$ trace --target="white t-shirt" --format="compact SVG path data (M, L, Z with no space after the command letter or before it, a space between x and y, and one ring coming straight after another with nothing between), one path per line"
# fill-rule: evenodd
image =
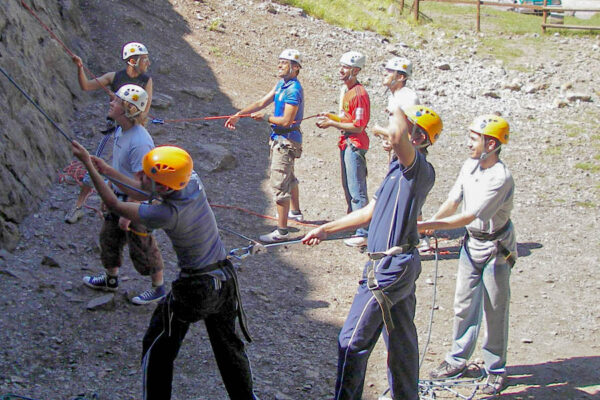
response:
M467 159L464 164L454 185L447 197L456 202L462 202L462 213L473 215L477 217L466 227L468 231L479 233L494 233L501 229L509 220L513 205L514 181L510 172L503 162L499 161L491 167L486 169L481 169L477 159ZM468 244L471 256L476 261L485 260L490 253L496 247L494 242L476 240L471 237ZM499 239L509 251L516 253L516 241L514 229L510 229Z
M405 86L391 94L388 99L388 103L387 108L388 112L392 112L395 108L400 107L404 112L407 107L420 104L417 94L411 89Z

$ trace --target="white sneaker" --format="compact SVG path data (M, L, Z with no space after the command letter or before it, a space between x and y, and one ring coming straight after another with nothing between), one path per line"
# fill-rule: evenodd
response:
M294 213L290 210L288 213L288 219L296 220L296 221L300 222L304 221L304 218L302 213L296 214Z
M75 223L84 216L84 212L82 208L80 207L75 207L69 211L65 216L64 221L70 224L74 224Z
M263 235L259 236L259 240L262 242L267 243L274 243L284 241L288 239L289 237L289 233L283 234L280 233L278 229L275 229L274 231L268 234Z
M300 211L300 214L295 214L290 210L288 213L288 220L294 220L300 222L304 221L304 218L302 213ZM277 211L275 214L275 218L278 218L278 214Z
M344 244L347 246L352 247L360 247L367 246L368 239L366 237L360 236L362 237L355 237L344 240Z
M417 247L418 251L422 253L431 250L430 240L428 236L423 236L420 240L418 245Z

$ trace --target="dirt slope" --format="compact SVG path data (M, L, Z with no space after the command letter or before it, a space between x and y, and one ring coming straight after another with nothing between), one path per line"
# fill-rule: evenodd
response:
M414 59L416 73L412 84L423 100L441 113L446 129L429 156L437 171L437 181L423 212L429 216L442 203L465 157L464 127L477 112L503 111L515 133L503 156L515 176L517 191L513 220L517 228L521 258L513 271L509 360L510 387L502 397L510 399L592 399L600 390L597 372L600 366L597 260L600 253L598 235L600 194L597 171L576 169L577 162L593 163L598 152L598 97L592 103L576 102L565 108L550 108L564 81L598 88L598 76L571 56L549 62L531 57L532 66L545 65L547 71L522 75L502 68L493 61L464 56L462 45L477 46L477 37L465 31L453 38L414 36L389 39L332 27L301 14L299 10L251 1L79 1L88 36L79 39L77 48L90 68L98 73L119 68L117 56L123 43L137 39L150 47L155 92L173 97L171 107L152 110L155 116L169 119L229 114L266 92L275 84L275 59L283 47L296 47L306 55L301 77L307 100L305 115L337 108L337 61L340 53L356 47L369 55L370 65L362 74L373 101L373 122L382 123L385 100L378 65L395 51ZM13 254L3 253L0 266L0 394L14 392L41 399L70 399L79 394L98 394L100 399L139 399L141 383L139 364L142 337L153 307L135 307L126 300L148 286L127 261L122 271L122 286L112 309L90 312L84 306L98 294L81 286L82 275L101 270L96 243L100 220L91 210L81 223L71 226L61 220L77 194L77 186L57 185L47 194L47 201L21 224L22 240ZM296 245L247 259L240 271L243 296L255 342L248 347L260 399L331 399L337 359L336 335L348 311L365 256L334 241L310 250ZM200 144L217 144L226 147L237 158L237 168L218 172L199 171L213 204L241 206L269 216L274 213L267 177L268 156L266 124L243 120L236 132L229 132L216 122L152 125L148 128L157 143L177 143L200 158ZM335 131L318 131L311 120L302 125L305 135L304 154L297 164L303 212L310 221L318 223L342 216L345 210L339 176ZM176 363L173 399L218 400L226 398L202 324L192 327ZM449 345L459 232L449 232L440 243L447 252L439 263L437 307L422 375L439 362ZM97 92L81 104L71 125L75 135L92 150L99 139L98 128L107 109L105 95ZM428 331L435 262L426 255L418 285L417 327L423 344ZM236 211L216 207L218 224L253 237L272 229L275 222ZM384 347L379 343L372 355L363 399L375 400L386 388ZM595 66L598 60L597 39L549 37L549 44L585 54ZM370 195L385 174L387 157L375 139L368 155ZM499 76L538 84L540 74L549 82L547 89L532 94L500 89ZM164 234L158 233L167 267L167 282L175 279L175 258ZM224 234L229 249L247 244L241 239ZM59 263L57 268L41 262L46 255ZM493 86L501 98L483 94ZM435 67L442 61L449 63L450 71ZM298 237L309 228L297 225ZM192 88L196 97L183 92Z

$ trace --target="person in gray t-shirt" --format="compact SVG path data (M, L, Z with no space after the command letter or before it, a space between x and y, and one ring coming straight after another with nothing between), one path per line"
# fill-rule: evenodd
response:
M476 118L470 126L468 145L471 157L464 163L457 180L444 203L430 220L418 224L420 230L451 229L466 227L467 232L460 255L454 304L455 311L452 348L446 355L445 360L429 374L433 379L444 379L461 375L467 368L467 362L473 353L483 316L486 330L483 346L483 357L488 380L482 391L486 394L497 394L507 386L506 369L506 359L508 339L510 290L509 280L511 269L517 257L515 232L509 216L513 207L514 182L509 170L499 158L501 146L508 142L509 126L504 119L496 115L483 115ZM460 213L454 214L461 203L463 208Z
M143 400L165 400L171 398L174 361L191 323L204 320L209 337L223 381L230 398L242 400L255 400L251 370L244 344L236 331L236 317L247 340L251 340L246 327L245 316L240 298L236 272L228 259L201 181L193 171L193 161L185 150L172 146L159 146L144 156L141 181L132 179L112 168L100 159L90 157L86 150L77 143L73 142L73 153L85 165L100 196L111 211L136 223L142 223L152 228L163 228L171 241L176 253L180 270L178 279L173 282L171 291L155 310L143 340L142 366L143 374ZM144 204L121 201L103 181L98 171L111 178L115 178L133 187L150 190L162 200L159 204ZM133 196L140 196L130 188L122 187L124 191Z
M132 298L132 302L139 305L159 302L166 294L163 278L164 263L155 238L143 224L131 221L112 212L107 212L100 234L101 260L107 272L94 276L86 276L82 279L85 285L97 290L114 291L118 288L118 276L122 261L123 245L128 244L130 256L135 269L142 275L150 275L152 282L151 288ZM115 134L112 163L115 170L129 178L133 178L142 172L142 160L145 154L154 148L154 142L142 124L145 118L142 113L148 100L148 96L144 89L137 85L127 84L120 88L111 102L108 115L116 121L119 126ZM115 186L113 191L124 200L128 197L121 189Z

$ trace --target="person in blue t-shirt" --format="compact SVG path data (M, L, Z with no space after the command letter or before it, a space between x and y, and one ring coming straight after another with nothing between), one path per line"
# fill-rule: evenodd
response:
M441 119L433 110L422 106L414 106L405 112L399 107L392 111L387 128L377 127L378 132L388 138L397 157L391 164L387 175L371 201L363 208L312 230L302 239L303 243L310 245L318 244L333 233L369 225L369 233L367 247L370 260L366 264L352 305L338 339L338 363L334 400L357 400L362 398L367 361L382 331L388 351L388 370L389 384L393 399L418 400L418 346L417 333L414 321L416 301L415 284L421 270L420 256L415 247L419 239L417 228L417 216L435 180L435 171L420 149L429 146L436 140L442 129Z
M239 119L238 115L250 113L252 118L256 120L265 120L271 125L270 146L271 163L270 170L270 183L273 188L278 217L277 229L270 233L260 236L260 240L267 243L283 241L289 237L288 230L288 219L303 221L303 216L300 210L298 180L294 173L295 159L301 157L302 147L302 133L300 129L300 123L303 119L304 105L304 96L302 87L297 78L301 68L301 54L295 49L286 49L279 55L278 74L280 80L270 92L260 99L244 108L226 121L225 126L230 129L234 129ZM274 111L273 115L260 111L274 102Z
M163 229L173 244L180 270L178 278L173 282L171 291L155 310L143 340L142 364L144 400L167 400L171 398L174 362L190 325L200 320L204 321L222 379L230 398L242 400L255 400L251 370L244 344L236 331L236 317L246 340L251 340L246 328L245 317L240 297L236 272L229 260L218 231L216 221L201 181L193 171L193 163L189 154L183 149L173 146L158 146L143 157L143 172L139 176L139 180L120 173L100 159L91 156L78 142L72 142L73 153L86 167L98 193L111 212L152 229ZM148 199L130 187L150 190L162 200L158 203L141 203L120 200L104 182L100 173L125 183L131 187L120 186L131 198Z

